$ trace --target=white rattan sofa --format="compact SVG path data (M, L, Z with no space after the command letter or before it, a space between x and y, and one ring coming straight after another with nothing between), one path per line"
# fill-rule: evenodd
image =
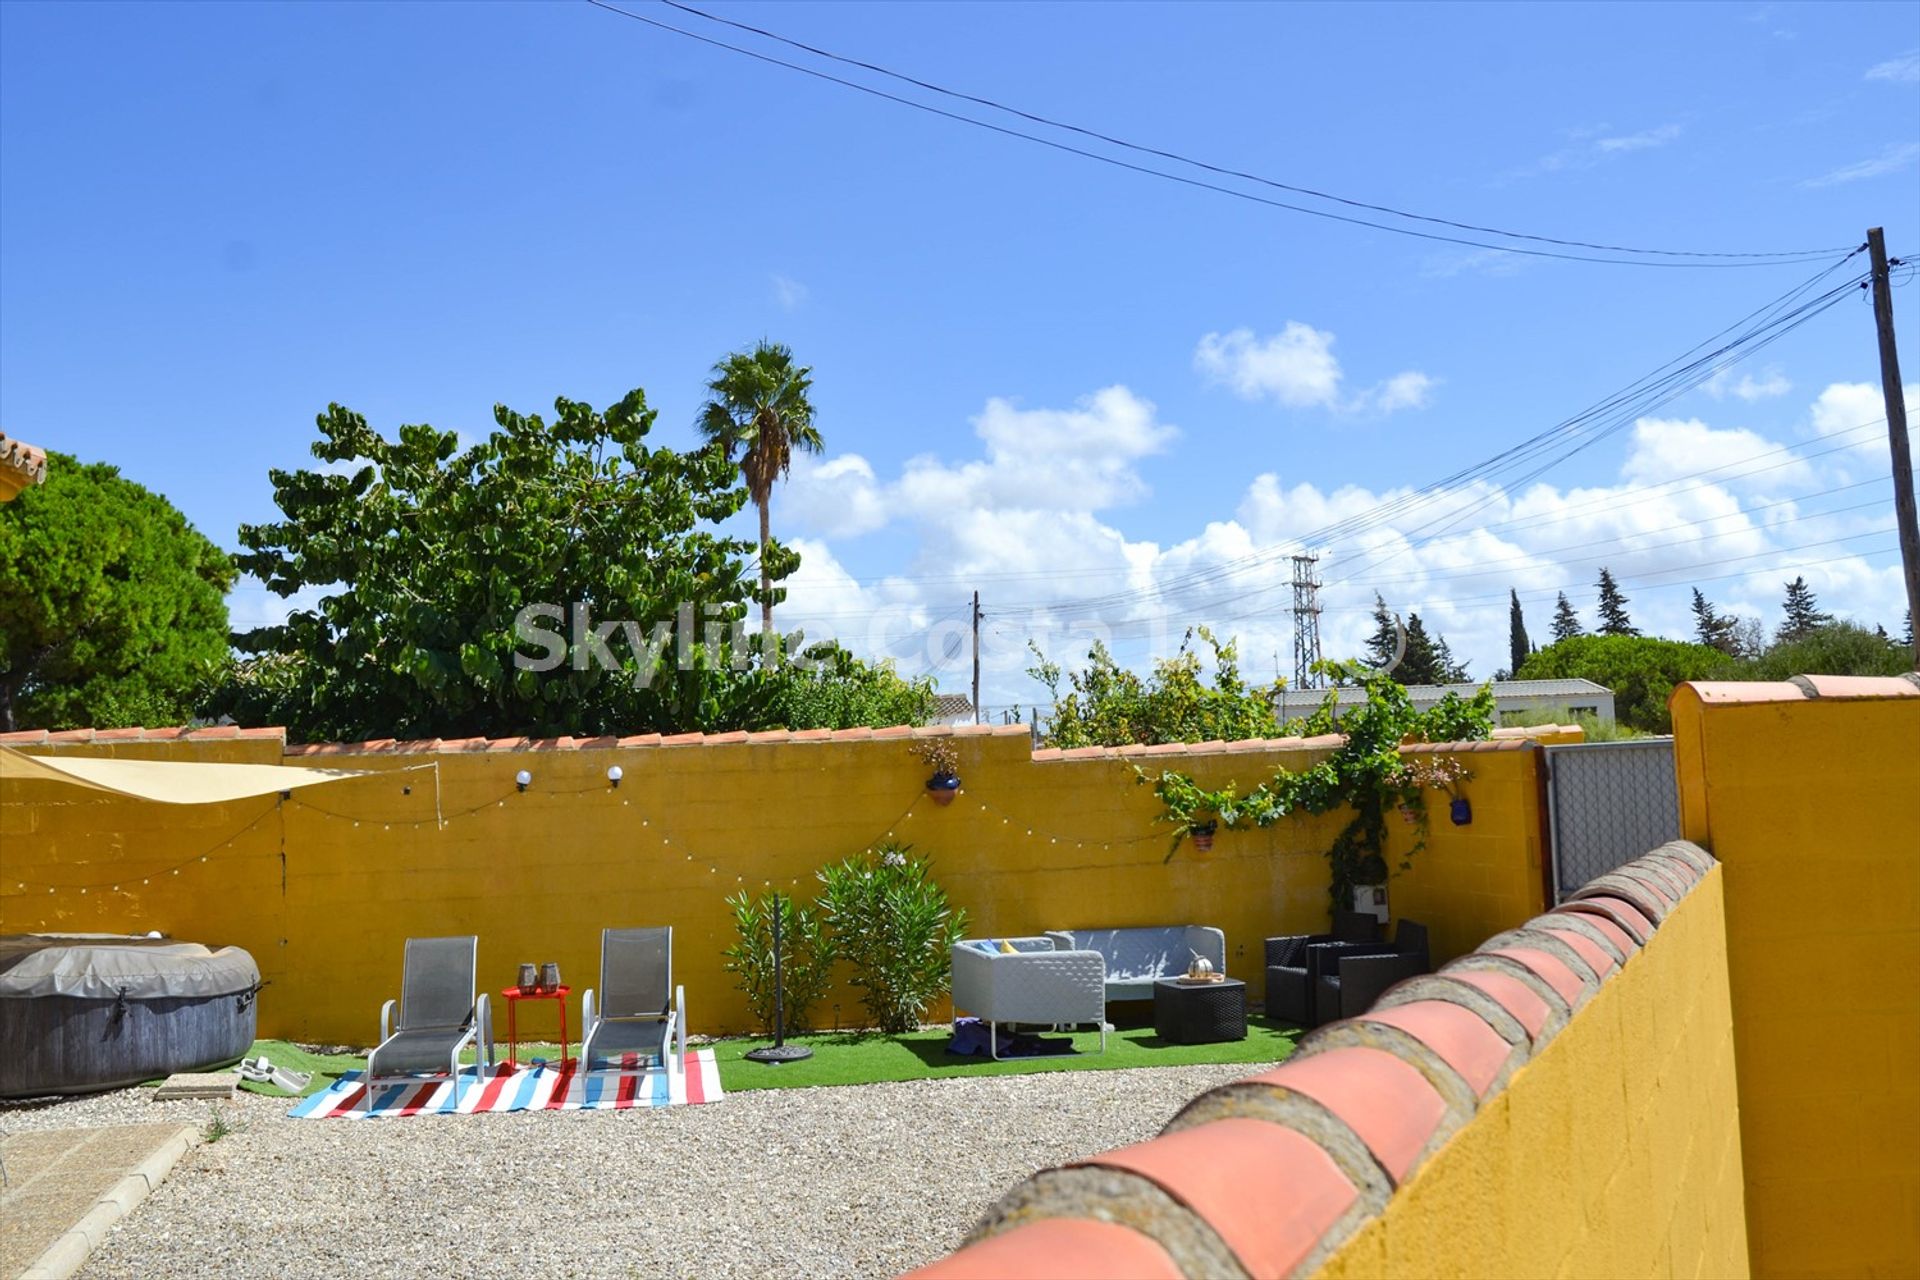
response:
M1106 987L1104 962L1098 951L1058 949L1049 937L1006 938L1011 952L999 950L1000 940L964 940L951 947L952 997L956 1018L964 1011L989 1025L990 1054L998 1059L998 1028L1001 1023L1047 1026L1098 1025L1104 1054L1109 1027L1104 1018Z

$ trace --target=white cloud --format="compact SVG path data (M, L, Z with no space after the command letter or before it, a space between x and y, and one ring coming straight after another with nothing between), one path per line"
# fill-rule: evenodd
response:
M883 527L890 517L870 463L858 454L846 454L821 463L809 455L795 455L788 484L779 491L783 515L797 521L800 525L831 537L854 537Z
M1547 173L1585 170L1626 154L1661 148L1677 140L1684 133L1680 123L1666 123L1631 133L1615 133L1607 125L1569 130L1564 135L1570 140L1568 144L1509 176L1524 177Z
M1839 436L1831 444L1851 445L1853 449L1884 465L1890 462L1885 427L1886 408L1882 389L1878 383L1832 383L1822 391L1811 406L1810 423L1812 433L1820 437ZM1904 398L1911 419L1920 403L1920 387L1909 383L1904 389Z
M1920 83L1920 50L1909 52L1870 67L1865 74L1864 79L1903 83Z
M770 278L775 300L782 309L789 312L797 310L809 298L809 290L804 284L783 274L775 274Z
M1421 268L1421 276L1432 279L1447 279L1462 275L1476 274L1499 278L1512 276L1539 259L1505 250L1490 248L1456 252L1451 251L1434 254L1426 259Z
M1389 413L1405 408L1423 408L1427 406L1435 380L1422 372L1408 371L1393 376L1380 386L1374 395L1371 407L1382 413Z
M1889 144L1878 156L1832 170L1825 174L1801 181L1798 185L1806 189L1820 188L1878 177L1904 170L1920 157L1920 143Z
M1656 485L1712 468L1746 470L1735 465L1755 458L1767 463L1766 469L1727 483L1743 483L1769 492L1813 479L1812 469L1789 453L1782 453L1780 444L1745 429L1714 429L1698 419L1680 420L1646 418L1635 422L1630 450L1621 472L1623 479L1639 484Z
M1170 543L1129 537L1122 504L1148 492L1138 468L1172 437L1148 401L1114 386L1065 409L1029 408L994 399L975 420L976 457L912 459L890 478L862 459L838 458L796 472L781 498L781 519L884 528L896 576L856 582L815 527L795 541L804 557L782 625L818 618L858 651L896 656L908 673L936 664L955 689L965 660L952 658L969 590L980 588L989 615L983 667L988 705L1034 701L1024 643L1031 636L1057 661L1078 662L1098 636L1130 667L1173 651L1187 627L1200 622L1240 639L1243 667L1261 680L1290 665L1290 556L1313 531L1405 501L1405 511L1321 550L1323 650L1332 657L1360 653L1376 590L1400 613L1418 611L1483 678L1507 662L1507 590L1518 588L1534 639L1545 640L1554 594L1563 589L1591 626L1595 579L1603 564L1622 580L1634 621L1651 634L1690 635L1689 588L1698 585L1720 608L1777 622L1782 582L1803 573L1830 611L1894 625L1904 604L1885 514L1870 491L1824 492L1863 477L1843 453L1793 452L1765 432L1689 418L1637 421L1617 474L1596 475L1590 460L1577 483L1507 489L1482 481L1422 495L1355 485L1326 489L1270 473L1253 476L1231 510ZM1809 405L1814 430L1849 427L1879 416L1876 391L1866 384L1833 384Z
M1632 134L1599 138L1594 141L1595 150L1604 154L1620 153L1658 148L1675 140L1682 134L1682 127L1676 123L1670 123Z
M1714 399L1723 399L1729 395L1750 403L1787 394L1792 388L1791 382L1776 368L1769 366L1756 377L1751 373L1742 373L1735 381L1733 368L1722 368L1701 388Z
M1333 334L1290 320L1282 331L1261 341L1249 328L1239 328L1225 334L1210 332L1201 338L1194 355L1195 366L1213 382L1226 384L1244 399L1270 398L1290 407L1330 406L1337 401L1343 372L1332 352Z
M1297 321L1289 321L1280 332L1261 339L1248 327L1202 335L1194 354L1194 365L1210 383L1227 386L1244 400L1268 399L1291 408L1319 407L1340 412L1389 412L1427 406L1435 380L1420 371L1406 371L1350 396L1342 396L1343 370L1332 350L1336 335Z

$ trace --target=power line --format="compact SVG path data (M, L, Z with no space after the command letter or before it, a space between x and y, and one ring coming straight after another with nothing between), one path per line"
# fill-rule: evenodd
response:
M1788 304L1848 260L1843 259L1640 379L1581 412L1496 455L1356 514L1278 545L1142 589L1116 592L1075 602L1080 609L1117 606L1152 597L1166 598L1206 583L1218 582L1275 562L1297 550L1354 537L1393 518L1456 494L1464 483L1497 476L1529 463L1557 443L1566 446L1519 480L1522 484L1622 428L1649 410L1663 405L1802 325L1833 305L1858 282L1852 279L1786 311ZM1757 315L1766 317L1741 335L1690 361L1685 359ZM1451 524L1492 500L1487 494L1474 506L1451 513ZM1438 517L1410 531L1417 534L1439 522Z
M1415 238L1529 256L1605 264L1684 269L1718 269L1786 265L1816 261L1838 250L1788 251L1765 255L1711 255L1680 251L1626 249L1629 253L1671 255L1689 260L1607 257L1496 243L1404 227L1274 199L1251 192L1133 162L952 111L652 18L602 0L585 0L594 7L691 40L838 85L912 109L1122 169L1281 210ZM1393 210L1394 215L1454 226L1470 226ZM1220 173L1232 173L1183 157L1178 162ZM1372 206L1314 192L1315 196L1363 208ZM1249 175L1250 179L1283 189L1307 191ZM1544 237L1523 237L1548 243L1581 244ZM684 6L675 6L713 21L727 22ZM1154 154L1161 153L1115 140L1115 144ZM1739 258L1733 261L1692 259L1709 257ZM1085 134L1073 126L1053 125Z

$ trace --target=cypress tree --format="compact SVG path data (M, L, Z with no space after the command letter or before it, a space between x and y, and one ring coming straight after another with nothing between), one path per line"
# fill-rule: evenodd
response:
M1407 619L1405 630L1405 652L1400 664L1393 672L1394 679L1403 685L1428 685L1442 683L1434 647L1421 619L1417 613L1410 613Z
M1806 638L1820 627L1832 621L1831 615L1820 611L1813 591L1806 584L1803 576L1798 576L1791 582L1786 584L1786 594L1783 607L1784 621L1776 635L1778 642L1791 642Z
M1517 674L1531 650L1521 605L1515 589L1510 589L1510 671Z
M1393 662L1400 646L1398 627L1395 619L1386 606L1382 597L1376 592L1376 604L1373 614L1375 630L1365 643L1371 665L1384 671Z
M1637 636L1641 633L1632 625L1624 606L1630 601L1620 590L1608 569L1602 566L1598 583L1598 612L1600 619L1599 634L1614 636Z
M1696 619L1696 641L1736 657L1739 646L1736 633L1739 622L1738 616L1720 615L1698 588L1693 588L1692 612Z
M1551 631L1555 643L1583 634L1584 630L1565 593L1561 592L1558 597Z

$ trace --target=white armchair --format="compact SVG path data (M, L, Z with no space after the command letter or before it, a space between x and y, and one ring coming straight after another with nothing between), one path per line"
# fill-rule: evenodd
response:
M1100 1027L1102 1053L1110 1027L1105 1020L1105 961L1097 950L1059 950L1047 937L1007 938L1014 951L985 950L973 940L964 940L951 947L952 997L956 1019L963 1010L989 1025L990 1054L997 1060L997 1028L999 1023L1062 1026L1091 1023Z

